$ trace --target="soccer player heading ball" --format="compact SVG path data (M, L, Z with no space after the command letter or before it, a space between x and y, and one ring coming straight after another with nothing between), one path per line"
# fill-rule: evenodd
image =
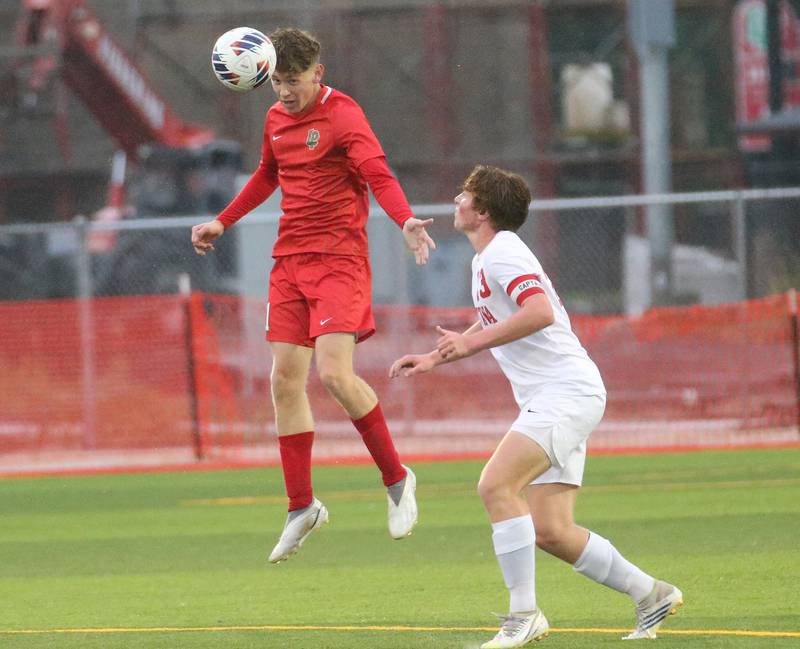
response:
M321 381L350 417L382 474L388 493L388 522L390 535L397 540L410 534L417 520L414 474L400 462L375 392L353 370L354 346L376 331L371 305L371 280L366 231L369 186L382 208L402 229L404 240L419 264L425 264L434 243L424 228L433 221L415 219L398 181L388 169L384 153L361 108L352 98L322 83L324 68L320 61L320 43L309 33L293 28L280 28L269 35L277 53L277 65L270 82L278 100L267 111L260 164L243 189L215 220L192 227L192 244L198 255L213 250L213 242L243 216L267 199L280 184L282 216L272 254L275 259L269 282L267 336L273 357L271 388L289 511L284 529L268 560L278 563L296 552L311 532L328 521L328 510L313 494L310 469L314 425L305 387L313 353Z
M631 597L636 605L637 626L626 639L654 638L660 623L683 602L678 588L653 578L625 559L607 539L575 524L573 516L577 492L582 482L587 438L603 416L607 394L599 372L571 329L568 315L536 256L515 233L527 217L532 194L522 177L493 167L477 166L466 180L456 200L454 227L468 237L476 252L472 262L472 296L480 319L462 334L438 328L437 349L427 354L408 354L393 363L390 376L412 376L489 348L510 382L520 413L484 468L477 487L491 521L493 546L510 596L510 608L496 637L482 645L483 649L518 647L547 635L550 626L536 604L534 545L574 566L575 571Z

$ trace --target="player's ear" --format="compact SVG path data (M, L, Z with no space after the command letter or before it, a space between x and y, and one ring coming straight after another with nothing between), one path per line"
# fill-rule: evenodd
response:
M319 62L316 66L314 73L313 82L316 84L321 83L322 78L324 73L324 65Z

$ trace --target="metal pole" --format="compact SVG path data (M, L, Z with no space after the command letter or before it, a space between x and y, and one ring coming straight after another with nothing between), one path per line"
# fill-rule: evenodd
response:
M387 241L387 245L392 245L392 253L396 267L400 270L395 274L396 297L388 307L395 310L399 304L402 310L390 319L390 334L393 341L411 339L416 333L412 330L415 320L411 313L412 298L410 292L409 274L412 267L412 257L408 254L402 241L395 242L394 238ZM416 396L415 384L409 382L401 397L403 421L402 428L403 436L413 436L417 419Z
M93 312L93 290L91 272L91 259L88 246L88 221L85 216L79 215L73 219L78 235L77 263L79 332L81 345L81 385L83 420L83 448L93 450L96 446L96 401L95 352L95 332Z
M675 44L674 22L675 0L629 0L629 32L639 58L641 140L644 189L645 194L661 194L670 192L672 175L670 138L668 49ZM671 255L674 233L671 207L664 205L650 205L646 211L646 222L651 258L651 304L670 303L673 292Z
M644 171L644 190L646 194L658 194L671 192L671 163L669 117L669 92L667 52L665 48L650 46L640 55L642 152ZM651 252L651 275L652 303L663 304L669 302L672 292L671 250L674 237L672 210L669 205L650 205L646 211L647 234Z
M745 203L741 196L732 203L732 211L733 251L739 267L739 292L738 299L745 300L749 296L748 284L747 234L746 222Z
M203 459L204 452L200 427L199 404L197 389L197 375L194 355L192 311L191 304L191 279L189 273L181 273L178 278L179 291L183 302L184 310L184 340L186 355L188 382L189 412L191 435L195 456L198 461Z
M553 156L554 122L551 94L552 83L549 53L549 36L546 6L542 3L530 4L528 11L528 62L533 91L530 97L530 107L533 129L534 162L533 167L535 181L534 204L543 199L556 197L559 168ZM559 220L557 214L550 212L540 212L524 226L521 233L523 237L528 233L536 247L536 254L555 283L559 280Z

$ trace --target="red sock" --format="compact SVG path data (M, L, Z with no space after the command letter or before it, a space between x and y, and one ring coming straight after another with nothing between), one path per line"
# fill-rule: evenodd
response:
M314 435L313 431L299 433L278 437L280 453L286 491L289 501L289 511L305 508L311 504L313 497L311 477L311 453Z
M400 464L399 457L389 432L380 404L378 403L374 409L360 419L352 420L354 425L361 435L364 442L376 464L381 471L384 485L388 486L402 480L406 474L405 468Z

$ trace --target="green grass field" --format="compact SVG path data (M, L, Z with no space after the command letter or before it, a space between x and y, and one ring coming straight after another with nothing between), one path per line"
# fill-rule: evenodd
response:
M505 611L507 597L492 549L490 531L474 488L482 462L414 464L419 480L420 524L411 538L392 542L385 528L385 499L372 466L321 467L314 470L315 490L331 511L331 523L312 537L297 556L275 567L265 561L286 517L282 481L278 469L0 480L0 648L269 648L472 649L493 635L493 611ZM797 647L800 643L800 449L590 458L578 508L578 522L610 538L631 561L681 587L687 604L665 623L658 647ZM591 582L539 551L537 566L538 599L554 630L540 647L620 647L620 632L633 624L633 608L628 598Z

